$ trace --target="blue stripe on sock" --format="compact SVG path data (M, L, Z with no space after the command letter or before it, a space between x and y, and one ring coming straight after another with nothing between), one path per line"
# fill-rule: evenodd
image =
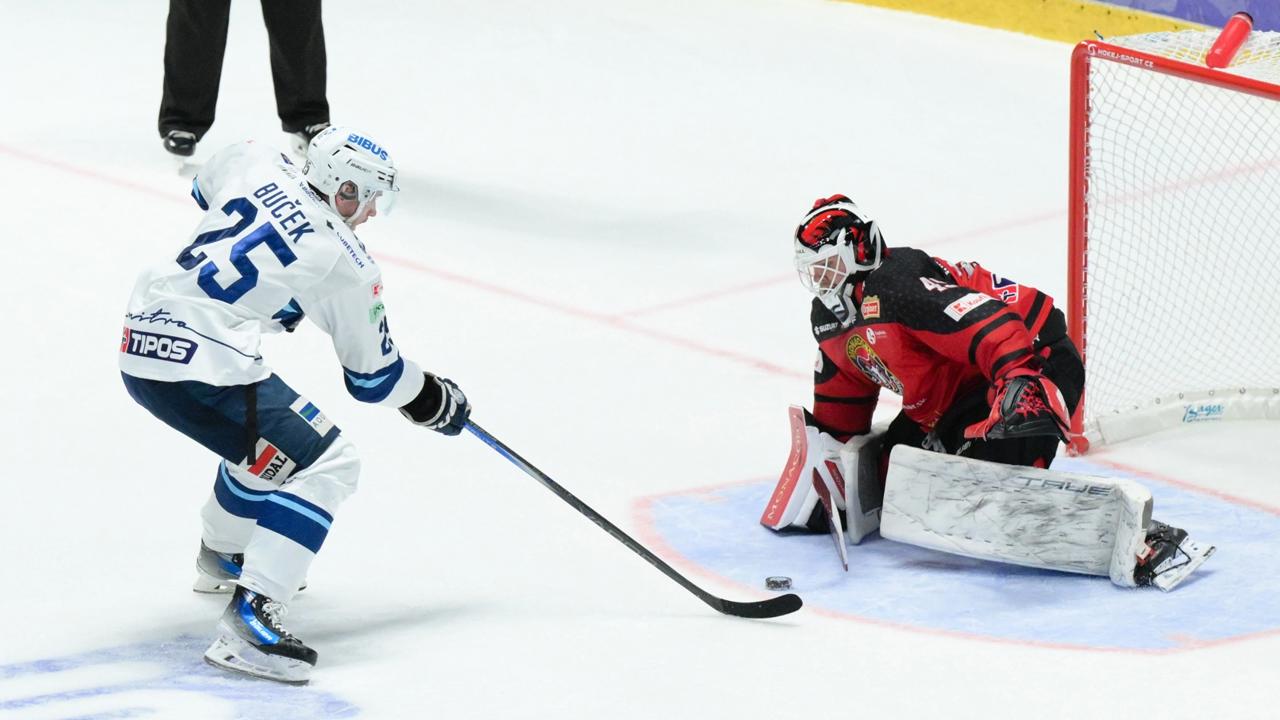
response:
M261 511L263 501L271 495L271 491L255 491L236 481L227 470L225 461L219 465L219 475L215 483L215 497L219 505L230 514L239 517L251 519L257 519Z
M319 506L312 503L298 496L283 492L276 492L268 498L268 500L285 506L311 519L328 530L333 520L333 516Z
M290 539L314 553L319 551L331 526L332 516L321 508L296 496L278 492L268 498L269 502L263 504L257 519L259 527L269 530Z

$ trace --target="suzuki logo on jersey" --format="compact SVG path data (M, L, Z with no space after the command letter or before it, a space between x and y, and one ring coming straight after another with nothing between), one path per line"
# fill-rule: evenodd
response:
M171 362L186 364L190 362L198 346L194 341L158 334L142 332L125 327L123 331L120 351L132 355Z
M348 136L347 141L352 144L368 150L373 155L385 161L388 159L386 151L370 140L353 133Z
M900 380L891 373L883 361L874 351L869 343L860 335L855 334L851 336L846 346L846 353L851 362L868 378L873 382L892 391L902 396L903 386Z

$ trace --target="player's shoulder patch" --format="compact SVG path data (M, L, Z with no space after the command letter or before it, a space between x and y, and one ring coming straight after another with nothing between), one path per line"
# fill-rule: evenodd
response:
M996 308L981 307L990 298L975 292L953 274L962 270L947 271L945 265L931 255L911 248L896 248L892 260L870 274L864 285L864 300L875 297L878 302L868 310L877 310L880 317L872 322L897 323L914 330L942 333L953 332L995 312Z
M944 309L944 313L953 320L959 321L966 315L981 305L988 302L995 302L994 298L979 292L972 292L962 297L951 302Z
M1018 302L1020 291L1020 287L1018 283L1012 279L1003 277L991 272L990 278L991 290L993 294L1006 304L1014 304Z
M864 320L874 320L881 318L881 302L879 296L875 295L865 295L859 307L859 315Z

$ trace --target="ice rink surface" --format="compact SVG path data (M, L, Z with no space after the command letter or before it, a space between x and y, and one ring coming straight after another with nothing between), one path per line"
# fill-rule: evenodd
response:
M181 249L200 212L156 137L166 3L1 0L0 190L7 199L4 305L8 310L0 392L0 540L6 566L0 599L0 718L983 718L1053 717L1271 718L1280 714L1274 667L1280 644L1275 542L1280 539L1280 427L1260 423L1191 428L1109 448L1071 466L1137 478L1200 539L1219 542L1219 553L1178 592L1122 591L1099 579L1005 573L936 555L903 557L877 537L852 550L849 574L840 573L826 538L774 538L755 521L788 451L786 406L809 402L813 351L806 295L791 271L790 232L814 197L847 192L880 221L890 245L912 244L953 260L972 259L1064 299L1068 46L920 17L819 0L327 2L325 9L333 119L365 128L392 151L403 178L399 207L359 233L383 268L392 333L405 355L461 384L474 403L476 421L714 593L734 599L764 598L763 575L793 575L807 608L777 621L746 621L715 614L472 437L443 438L347 396L328 340L312 326L266 340L266 361L341 426L363 453L362 489L343 507L288 625L321 653L312 685L301 689L225 676L199 661L224 601L190 593L201 507L216 469L208 452L154 420L126 396L115 369L121 317L137 271ZM235 2L218 115L196 158L246 136L281 145L258 4Z

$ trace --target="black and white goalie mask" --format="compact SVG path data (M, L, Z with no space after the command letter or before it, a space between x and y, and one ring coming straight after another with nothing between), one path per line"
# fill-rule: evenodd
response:
M873 270L881 264L884 253L884 243L876 222L866 217L846 196L836 195L816 201L795 232L795 264L803 285L844 323L853 317L853 284L849 280Z

